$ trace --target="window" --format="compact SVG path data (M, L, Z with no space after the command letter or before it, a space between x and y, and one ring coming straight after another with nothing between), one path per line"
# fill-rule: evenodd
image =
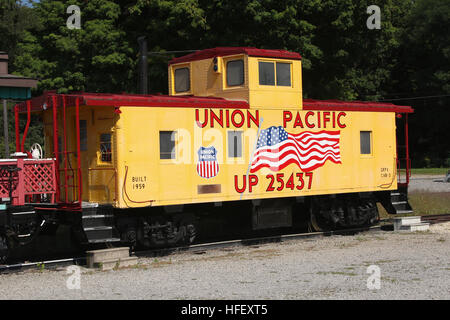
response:
M190 90L190 79L189 68L185 67L187 68L180 68L175 70L175 92L186 92Z
M371 144L372 132L370 131L361 131L360 134L360 150L361 154L370 154L372 153L371 148Z
M175 150L176 132L174 131L160 131L160 159L175 159L176 157Z
M242 157L242 131L228 131L228 157L233 158L238 158Z
M291 86L291 64L289 63L283 63L277 62L276 65L276 70L277 86Z
M272 62L259 62L259 84L262 85L273 85L275 84L274 79L275 75L274 74L274 63Z
M227 85L230 86L238 86L243 84L244 82L244 61L242 60L232 60L234 61L229 61L227 64Z
M102 162L110 162L112 161L111 142L111 134L107 133L100 135L100 158Z
M267 62L259 61L259 85L275 85L275 73L276 75L276 86L291 86L291 63L276 62L276 73L275 70L275 62Z
M79 120L80 134L80 151L87 151L87 121L85 120Z

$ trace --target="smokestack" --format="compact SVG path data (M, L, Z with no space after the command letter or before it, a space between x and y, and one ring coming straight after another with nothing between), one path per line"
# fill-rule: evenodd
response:
M142 36L137 39L139 44L140 54L139 53L138 85L138 89L140 94L148 94L148 68L147 51L148 53L147 44L147 40L145 36Z
M4 52L0 52L0 75L3 74L8 74L8 59L9 61L8 55Z

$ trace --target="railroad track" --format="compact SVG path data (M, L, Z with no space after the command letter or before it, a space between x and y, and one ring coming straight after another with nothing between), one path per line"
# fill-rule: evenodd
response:
M378 226L350 229L337 231L317 232L278 235L254 238L203 243L187 246L185 246L130 252L139 257L147 257L162 256L178 252L192 252L198 254L214 249L241 246L249 246L267 243L282 242L297 239L301 239L314 238L335 235L348 235L360 232L371 232L380 230L384 226L378 225ZM75 264L78 265L86 265L86 257L77 257L75 258L59 259L34 262L20 263L8 265L0 265L0 274L21 272L27 270L54 269Z
M293 234L275 235L270 236L253 238L202 243L193 245L140 251L132 251L131 253L139 257L147 257L162 256L180 252L191 252L199 254L206 252L208 250L239 246L249 246L267 243L282 242L298 239L308 239L336 235L349 235L361 232L374 232L382 230L393 230L392 225L386 223L391 219L383 219L379 225L370 227L333 231L300 233ZM83 266L86 262L86 257L71 258L24 263L20 263L9 265L0 265L0 274L5 273L18 272L33 269L45 268L46 269L53 269L74 264ZM432 215L422 216L422 221L431 223L432 224L450 221L450 214L442 214L438 215Z
M337 235L349 235L361 232L373 232L382 230L385 225L379 225L375 226L334 231L301 233L269 236L263 237L233 240L222 241L198 244L187 246L140 251L131 252L138 257L159 256L167 255L169 254L179 252L184 252L203 253L207 250L239 246L249 246L267 243L281 242L298 239L306 239Z
M427 222L431 224L441 223L450 221L450 214L440 214L436 215L429 215L421 216L421 221L423 222Z
M0 265L0 274L8 273L12 273L24 271L33 269L37 270L42 269L54 269L65 266L74 265L81 265L85 264L86 258L84 257L79 257L75 258L71 258L51 260L42 261L34 262L20 263L8 265Z

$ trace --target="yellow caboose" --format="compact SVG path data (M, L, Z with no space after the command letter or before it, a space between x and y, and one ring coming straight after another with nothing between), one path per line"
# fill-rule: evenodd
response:
M406 119L412 108L384 103L305 100L302 96L301 55L286 51L240 47L203 50L169 61L169 95L94 94L88 93L57 94L51 92L16 107L17 112L41 112L43 116L46 158L55 158L58 187L56 194L56 210L82 211L79 222L88 242L122 241L146 246L194 240L200 213L213 212L248 214L249 222L254 230L270 228L290 227L299 216L305 216L316 229L344 228L371 224L378 219L377 201L381 202L391 214L410 210L406 194L407 181L399 181L398 168L401 158L408 158L408 154L398 155L396 118Z

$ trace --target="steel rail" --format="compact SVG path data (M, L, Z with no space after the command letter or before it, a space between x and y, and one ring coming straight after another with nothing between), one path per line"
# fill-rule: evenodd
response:
M434 215L429 215L421 216L421 221L424 222L429 222L430 224L434 224L439 223L446 222L450 221L450 214L438 214Z
M424 215L420 216L422 222L428 222L431 224L441 223L445 222L450 221L450 214L438 214L434 215ZM383 218L385 219L380 219L380 222L391 223L395 220L392 218ZM401 218L401 216L398 217Z
M372 232L381 230L383 226L379 225L370 227L350 229L336 231L314 232L290 234L285 234L254 238L221 241L205 243L201 243L187 246L172 247L148 250L133 251L130 253L139 257L154 256L161 256L181 252L203 253L208 250L238 246L242 246L242 247L260 244L281 242L299 239L315 238L327 236L353 234L359 232ZM20 263L8 265L0 265L0 274L30 270L34 268L38 269L41 265L47 268L49 267L54 269L59 266L65 265L80 264L80 262L86 261L86 257L74 257L74 258L40 261L25 263Z
M260 244L282 242L299 239L315 238L336 235L346 235L361 232L373 232L382 230L383 225L378 225L376 226L350 229L333 231L315 232L276 235L263 237L221 241L215 242L195 244L194 245L166 248L138 251L134 251L131 253L139 257L154 256L161 256L179 252L185 252L202 253L207 250L223 248L235 246L242 246L242 247Z
M203 253L208 250L232 247L243 247L267 243L273 243L282 242L300 239L306 239L317 238L336 235L346 235L355 234L361 232L373 232L387 230L393 230L393 226L389 223L392 219L381 219L379 225L368 227L331 231L274 235L262 237L249 238L202 243L186 246L173 247L145 250L131 251L130 253L139 257L160 256L181 252ZM86 257L75 257L71 258L14 264L10 265L0 265L0 274L4 273L22 271L28 270L34 267L37 268L41 265L53 268L63 265L72 264L81 264L86 261ZM422 221L426 222L435 223L450 221L450 214L433 215L421 216Z
M41 261L24 263L20 263L8 265L0 265L0 274L12 272L24 271L29 270L33 268L38 268L42 265L45 268L55 268L59 266L66 265L72 265L76 263L87 259L84 257L74 257L76 258L71 258L52 260Z

